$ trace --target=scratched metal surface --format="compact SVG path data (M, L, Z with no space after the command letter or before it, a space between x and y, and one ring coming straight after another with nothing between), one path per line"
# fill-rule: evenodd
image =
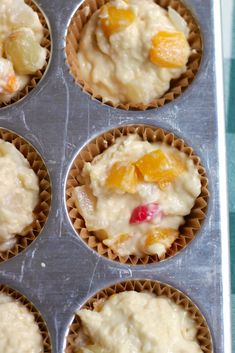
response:
M29 248L18 256L0 265L0 283L9 284L27 296L39 309L47 322L52 339L54 353L62 353L65 332L74 312L90 295L111 283L130 278L149 278L166 282L185 292L199 307L207 319L212 332L216 353L225 352L223 342L224 319L223 314L223 298L222 294L223 278L221 267L221 226L219 209L218 144L218 136L216 102L216 81L213 27L213 0L187 0L200 23L204 41L204 55L200 71L192 85L180 98L160 109L143 112L128 112L111 108L92 100L75 85L65 62L64 47L64 38L68 22L79 1L75 0L39 0L38 3L47 15L51 27L53 42L53 54L50 67L45 78L27 98L13 106L0 110L0 126L14 130L33 144L42 155L45 160L51 176L53 195L52 207L48 221L41 235ZM150 123L169 130L185 139L202 159L210 181L210 199L207 218L195 241L185 250L175 257L165 262L146 266L133 267L112 262L100 256L88 248L76 234L67 217L64 201L64 189L66 174L72 159L81 147L92 137L109 128L125 123Z

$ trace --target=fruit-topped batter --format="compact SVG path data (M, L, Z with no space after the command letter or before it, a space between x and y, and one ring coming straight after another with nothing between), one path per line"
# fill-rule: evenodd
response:
M135 255L140 256L157 254L161 258L179 235L179 228L184 222L184 217L189 214L197 198L201 192L201 183L198 171L192 160L184 153L174 147L162 142L152 143L142 140L138 134L131 134L117 139L113 145L93 159L91 163L85 163L82 174L86 181L85 185L76 187L72 193L78 210L84 219L88 230L95 232L96 236L106 245L122 256Z

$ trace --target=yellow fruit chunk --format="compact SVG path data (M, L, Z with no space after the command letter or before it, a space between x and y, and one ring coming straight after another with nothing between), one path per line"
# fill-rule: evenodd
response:
M111 169L105 183L106 187L111 188L118 188L128 193L135 193L136 191L136 187L138 182L138 178L136 172L135 167L132 163L128 162L126 163L120 162L116 162L111 168Z
M143 176L145 181L152 182L158 182L164 179L171 177L172 173L171 162L167 155L163 153L160 149L158 149L145 155L136 162L135 164L139 171Z
M108 38L113 34L124 30L131 25L134 21L136 17L133 11L129 9L119 8L117 8L113 6L109 6L105 5L102 9L100 14L100 18L102 29L106 37Z
M117 246L119 246L126 242L126 241L130 239L130 238L129 234L125 233L121 234L120 234L117 239L116 242Z
M108 238L103 240L103 243L107 246L111 248L115 251L116 251L122 247L131 237L130 235L126 233L123 233L113 239Z
M146 246L151 246L164 240L169 238L173 238L175 239L178 237L179 233L176 229L170 228L154 228L154 229L150 231L147 235L145 243Z
M166 68L179 68L183 67L187 63L190 52L189 45L185 36L182 32L158 32L152 39L152 47L150 50L150 59L152 63L161 67Z
M17 89L17 83L16 76L14 75L12 75L8 77L7 83L5 89L10 93L14 93Z
M7 57L12 63L15 70L18 74L25 75L32 74L43 67L46 62L46 58L47 52L45 48L41 47L37 41L33 32L30 29L25 28L14 31L6 39L4 43L4 49Z
M150 182L154 182L158 183L159 187L163 189L170 183L174 181L186 168L185 164L181 160L179 157L174 154L168 156L163 152L159 149L144 155L142 158L140 158L135 164L139 171L143 176L145 181Z
M187 170L186 164L176 155L172 153L170 156L171 166L172 166L171 169L167 172L169 172L167 176L166 174L164 179L158 181L159 188L163 190L171 183L182 173L186 170Z

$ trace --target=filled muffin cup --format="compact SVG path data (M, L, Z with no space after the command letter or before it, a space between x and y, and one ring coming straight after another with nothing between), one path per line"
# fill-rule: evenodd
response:
M35 173L38 178L39 184L39 201L36 207L33 212L34 219L33 223L28 226L24 234L25 235L16 235L16 242L14 246L8 250L4 251L0 251L0 263L8 260L13 257L17 255L29 246L38 236L41 232L47 220L50 209L51 203L51 186L50 179L47 168L42 158L32 145L25 140L20 136L9 130L0 127L0 139L8 142L13 144L21 153L27 160L31 168Z
M99 311L99 307L112 295L128 291L145 292L149 292L154 294L157 296L163 296L168 298L176 304L181 306L195 322L197 331L196 338L203 353L213 353L213 342L209 327L203 315L198 308L186 294L167 284L151 280L129 280L115 284L102 290L86 301L86 303L79 309L95 310ZM78 315L76 313L69 327L65 347L65 353L75 353L78 351L77 342L78 335L82 328L81 321Z
M202 223L206 216L206 212L208 204L209 193L208 188L208 181L205 170L201 164L200 159L194 152L192 148L187 145L184 141L173 134L160 128L147 125L127 125L129 126L118 127L100 135L89 143L78 153L73 162L68 173L66 185L66 203L69 218L76 232L88 246L99 254L111 260L118 261L123 264L144 265L165 260L175 255L187 246L195 237L200 228ZM160 257L157 255L145 255L141 257L135 255L123 256L117 254L114 250L107 246L96 236L95 232L91 232L87 230L84 219L79 212L76 206L75 201L72 195L75 187L85 185L87 181L82 175L83 168L86 162L91 162L94 158L102 153L115 143L116 139L122 136L127 136L130 134L138 134L142 140L152 143L161 142L174 147L180 151L185 153L193 162L197 169L200 177L201 185L201 193L196 199L190 214L184 217L185 223L179 227L179 235L165 254Z
M97 11L103 5L109 1L107 0L85 0L82 3L74 14L68 26L66 37L66 45L65 49L66 55L66 61L69 67L70 72L77 84L81 86L83 91L91 95L93 99L97 99L103 103L113 107L128 110L139 110L143 111L148 109L161 107L166 104L172 101L181 95L193 81L199 69L202 57L203 49L202 39L199 25L192 13L181 0L155 0L156 4L167 10L170 6L181 15L188 25L189 31L188 42L190 46L191 50L186 70L179 78L171 80L169 89L159 98L155 98L149 104L141 103L137 104L131 103L116 103L104 100L101 95L94 93L89 83L84 80L79 70L77 54L79 49L79 41L84 27L89 20L93 13Z
M46 58L46 62L44 66L41 70L36 71L33 75L30 75L30 79L27 85L13 97L12 97L10 101L4 102L0 102L0 108L3 108L8 106L21 100L25 97L34 89L44 76L45 75L50 62L51 54L51 50L52 46L51 37L49 26L46 18L40 7L33 1L35 0L25 0L25 3L29 6L38 14L39 18L40 21L43 27L43 37L42 41L40 45L44 48L46 49L47 53Z
M30 301L23 295L14 289L6 285L2 284L0 284L0 293L1 293L10 297L15 301L20 303L25 307L26 307L29 312L33 314L35 321L39 328L40 333L42 337L43 343L43 353L52 353L52 347L50 335L45 321L44 320L41 314L31 301Z

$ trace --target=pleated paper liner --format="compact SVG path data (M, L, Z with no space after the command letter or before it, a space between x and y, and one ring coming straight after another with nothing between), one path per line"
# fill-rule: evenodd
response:
M28 309L28 311L32 313L39 328L43 341L43 353L52 353L52 348L50 335L46 324L42 316L36 307L24 296L18 292L16 290L5 285L0 285L0 293L7 295L14 299L15 301L19 302L23 305Z
M24 236L20 235L16 235L16 244L10 249L6 251L2 252L0 250L0 263L9 259L17 255L22 251L28 247L37 237L40 233L44 226L48 216L50 208L51 202L51 189L50 178L47 169L43 160L36 150L24 139L13 132L2 128L0 128L0 139L12 143L24 156L28 161L31 167L34 171L38 178L39 182L39 202L34 211L34 222L27 228L27 232Z
M185 294L169 285L157 281L143 280L129 280L124 282L118 283L102 290L90 299L83 305L82 309L94 310L98 310L105 300L114 294L115 294L127 291L150 292L159 296L165 296L185 309L196 324L197 333L196 337L201 349L205 353L213 353L213 343L209 327L204 317L197 306ZM82 329L81 321L78 315L76 314L69 328L66 344L65 353L74 353L78 352L77 341L78 336Z
M30 79L27 85L15 96L8 102L1 102L0 100L0 108L8 106L22 99L26 96L33 90L45 74L49 64L51 55L51 37L49 28L48 23L43 13L38 5L32 0L25 0L25 3L31 7L38 15L41 23L43 27L43 30L44 36L41 43L41 46L47 49L47 52L46 63L42 69L37 71L34 75L30 75Z
M208 181L205 170L200 163L200 158L194 154L193 149L185 144L183 140L178 138L173 134L162 129L147 125L130 125L116 128L115 128L97 137L82 149L75 159L68 174L66 186L66 201L68 214L73 225L78 234L87 244L91 248L100 254L112 260L118 261L124 264L146 264L161 261L173 256L183 249L195 238L196 234L200 228L206 212L209 194L208 189ZM192 159L198 170L201 182L201 193L196 200L194 206L189 215L185 217L185 224L179 228L180 234L166 253L160 258L156 255L147 255L140 257L134 255L126 256L121 256L116 253L110 248L104 245L95 234L95 232L89 232L86 228L84 218L79 214L72 196L72 192L75 187L86 184L86 180L81 175L85 163L90 162L109 147L115 143L116 138L136 133L143 139L152 142L164 142L169 145L174 147L183 152L191 159Z
M65 48L67 59L71 75L74 77L76 83L82 87L83 91L89 93L94 98L99 100L103 103L116 108L120 108L126 110L145 110L151 108L163 107L161 106L172 101L183 93L193 80L199 69L203 50L202 44L202 40L199 26L193 15L183 2L179 0L154 0L157 4L166 9L170 6L178 12L186 21L190 30L188 41L192 51L187 64L187 70L177 79L171 80L170 87L168 91L161 97L155 99L148 104L141 103L141 104L124 103L115 104L111 101L105 101L101 96L94 93L88 82L85 82L82 78L78 68L78 60L77 55L79 48L79 41L84 25L86 24L93 13L109 0L85 0L75 13L68 27L66 39L66 48ZM86 11L88 7L90 11Z

